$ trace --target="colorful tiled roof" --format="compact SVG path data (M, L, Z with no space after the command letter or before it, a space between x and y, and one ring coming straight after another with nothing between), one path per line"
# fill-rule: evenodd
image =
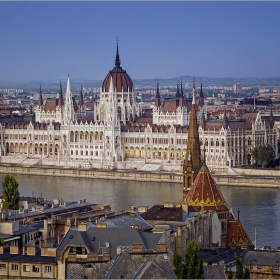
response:
M190 190L187 197L187 203L193 206L199 212L203 204L205 210L213 210L218 212L221 211L225 211L229 210L229 206L228 206L226 201L218 187L209 170L204 162Z
M226 244L230 244L229 245L238 247L245 246L252 246L253 244L247 233L243 227L240 221L235 219L233 219L228 221L228 226L227 233L228 231L227 237Z

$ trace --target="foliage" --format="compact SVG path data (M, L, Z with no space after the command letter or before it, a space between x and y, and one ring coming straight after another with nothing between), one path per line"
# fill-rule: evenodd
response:
M233 273L231 269L228 273L228 279L233 279Z
M177 279L204 279L203 272L203 263L199 255L198 248L198 244L197 244L194 240L190 241L186 247L185 258L183 262L181 256L177 253L174 254L173 263L175 269L174 270Z
M270 162L274 160L275 158L275 153L273 147L270 145L264 145L260 146L257 146L252 149L251 153L252 157L258 165L261 164L263 168L264 167Z
M0 238L0 247L3 247L4 245L4 239L2 238Z
M176 279L182 279L183 277L183 266L182 259L181 255L176 252L174 254L173 260L174 272L176 276Z
M241 260L239 257L237 257L236 262L236 279L243 279L243 268Z
M250 270L247 266L244 271L243 278L244 279L250 279Z
M245 268L245 270L243 270L243 267L241 259L238 257L237 256L236 263L236 277L234 278L239 279L250 279L250 271L248 267Z
M7 173L2 184L3 188L2 192L3 196L3 209L8 209L15 210L19 209L19 204L20 196L18 188L19 185L17 181L14 176L8 174Z

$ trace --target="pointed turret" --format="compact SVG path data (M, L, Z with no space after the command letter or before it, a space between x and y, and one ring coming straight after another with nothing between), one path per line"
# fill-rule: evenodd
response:
M192 96L192 105L188 133L188 138L186 156L183 166L183 201L186 202L186 196L192 185L202 165L201 158L200 143L199 139L197 119L196 110L196 96L195 81L193 85Z
M176 98L179 98L180 97L179 88L178 81L177 83L176 94Z
M63 97L62 90L62 84L60 80L60 89L58 102L58 106L61 107L64 105Z
M82 107L84 104L83 95L82 88L82 84L81 86L79 98L79 102L78 103L79 107Z
M160 107L161 104L160 99L159 85L157 82L157 87L155 101L155 107Z
M64 120L64 124L70 124L71 121L74 122L76 118L75 117L75 112L74 108L72 95L71 91L69 74L68 73L67 84L66 92L65 97L65 101L63 113Z
M184 96L183 92L182 81L180 82L180 86L179 101L179 107L183 107L184 105Z
M43 101L41 88L41 84L40 83L40 87L38 101L38 106L41 107L43 106Z
M204 108L202 110L201 119L200 126L204 129L205 129L206 121L205 117Z
M271 130L273 128L275 123L272 109L272 105L271 107L269 121Z
M198 106L201 108L205 107L204 106L204 99L202 87L202 83L201 81L201 85L199 99Z
M228 119L226 114L226 110L225 108L223 119L223 125L224 129L227 129L228 127Z

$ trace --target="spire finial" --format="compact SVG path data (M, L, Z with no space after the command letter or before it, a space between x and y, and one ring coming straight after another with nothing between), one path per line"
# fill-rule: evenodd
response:
M194 77L193 83L192 98L192 104L196 104L195 100L196 98L196 94L195 83L195 79Z
M119 68L120 66L121 61L120 61L119 57L118 42L118 36L117 39L117 49L115 63L115 67Z
M238 217L238 222L240 217L240 212L239 207L238 205L238 211L237 209Z

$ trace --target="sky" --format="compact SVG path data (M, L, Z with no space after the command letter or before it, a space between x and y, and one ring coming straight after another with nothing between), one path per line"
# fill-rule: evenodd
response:
M235 2L181 1L175 2L119 1L105 2L88 1L82 2L68 1L58 2L53 1L45 2L0 2L0 80L57 80L66 78L68 74L75 79L103 80L110 70L114 67L117 39L122 68L134 79L173 78L187 75L205 77L280 77L280 2Z

